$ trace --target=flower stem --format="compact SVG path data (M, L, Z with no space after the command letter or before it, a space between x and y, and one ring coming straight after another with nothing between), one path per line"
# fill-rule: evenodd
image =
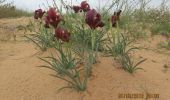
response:
M92 63L95 63L96 61L96 54L97 56L96 51L96 47L95 49L96 41L96 34L95 30L92 30L91 37L92 37L91 40L92 47L92 51L91 58L92 56L91 60L92 58Z

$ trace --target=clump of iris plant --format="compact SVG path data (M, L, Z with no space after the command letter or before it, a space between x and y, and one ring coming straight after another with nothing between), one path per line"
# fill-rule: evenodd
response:
M59 41L59 39L63 41L64 42L69 42L70 38L70 34L67 29L64 29L58 26L61 21L63 20L61 14L56 11L56 9L51 7L47 12L47 14L44 19L44 24L45 22L44 27L46 28L50 28L51 25L54 29L55 30L55 34L53 36L57 38ZM46 12L41 9L37 9L39 10L35 10L34 17L36 19L41 18L41 20L44 14ZM44 41L44 39L42 41L46 42L48 41ZM49 35L46 33L45 31L46 35ZM42 36L44 36L43 33ZM41 35L40 33L39 35ZM50 36L52 36L51 34Z

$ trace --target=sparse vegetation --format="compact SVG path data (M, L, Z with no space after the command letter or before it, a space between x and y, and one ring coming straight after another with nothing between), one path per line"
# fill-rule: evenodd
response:
M160 33L160 34L169 35L169 20L170 16L169 9L161 8L158 10L154 10L147 7L147 6L150 1L142 0L137 1L137 4L136 8L131 8L135 2L131 3L127 1L122 2L119 0L114 0L109 8L103 8L100 12L96 10L91 8L87 1L82 1L80 5L71 6L67 4L63 1L61 1L63 8L66 8L66 14L62 12L62 8L60 9L56 4L55 7L50 7L48 11L44 11L41 9L35 10L34 18L36 21L36 25L32 24L34 34L32 36L34 37L25 36L31 40L43 51L47 50L49 48L55 48L57 57L53 56L46 57L44 58L39 58L50 65L48 66L41 66L49 68L53 70L57 73L56 77L65 81L69 84L67 86L60 89L68 88L72 88L78 91L85 91L87 87L87 80L91 77L92 73L93 65L98 63L98 58L100 58L102 53L106 53L110 56L116 59L124 70L132 74L137 70L142 68L137 67L147 59L143 59L139 61L134 60L133 52L136 50L140 50L139 47L133 46L139 38L144 38L148 36L151 31L152 35ZM169 48L169 41L167 45L163 47ZM166 6L165 4L162 4L161 7ZM113 11L114 7L117 9ZM46 60L47 57L50 61ZM127 5L130 3L131 5Z
M16 8L12 3L6 3L6 0L0 0L0 18L6 18L15 17L28 16L32 16L32 13L30 12L25 11L21 9Z

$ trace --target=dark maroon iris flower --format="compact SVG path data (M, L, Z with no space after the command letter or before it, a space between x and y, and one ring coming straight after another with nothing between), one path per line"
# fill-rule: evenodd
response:
M88 1L82 1L80 6L74 6L72 7L75 13L81 12L82 11L86 12L90 10L90 5L86 2Z
M60 15L58 14L57 13L54 8L50 8L47 15L45 19L45 27L47 27L48 29L49 25L52 25L55 29L57 27L59 23L62 19Z
M86 15L86 20L85 18L86 23L90 26L91 29L94 29L98 27L103 27L104 25L104 24L101 20L101 15L98 13L97 13L95 9L91 9L93 10L89 10Z
M58 27L57 29L56 27L55 34L54 36L58 39L60 39L65 42L69 42L70 38L70 33L66 30L60 27Z
M120 19L120 15L122 11L120 10L118 11L113 13L115 14L111 17L112 27L116 27L117 20L118 22Z
M81 7L79 6L73 6L73 9L75 13L79 13L77 12L81 11Z
M46 11L41 10L43 9L37 9L39 10L35 10L34 17L35 19L42 18L45 12Z
M90 9L90 5L86 2L88 1L82 1L81 4L81 9L85 12L89 11Z

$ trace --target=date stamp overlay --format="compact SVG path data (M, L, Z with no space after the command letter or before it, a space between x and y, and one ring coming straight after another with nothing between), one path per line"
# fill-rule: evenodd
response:
M149 93L145 94L141 93L119 93L118 96L119 99L143 99L145 98L150 99L148 98L158 99L160 96L160 94Z

